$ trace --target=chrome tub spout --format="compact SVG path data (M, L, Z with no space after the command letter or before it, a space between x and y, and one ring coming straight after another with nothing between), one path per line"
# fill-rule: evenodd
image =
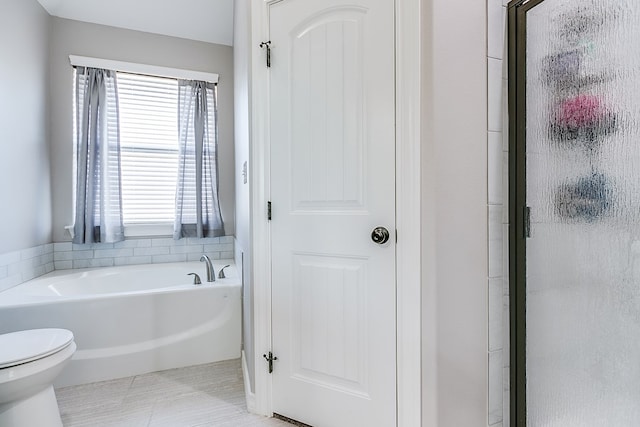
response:
M206 254L203 254L200 259L201 262L205 262L206 264L207 282L214 282L215 280L215 273L214 268L210 259Z

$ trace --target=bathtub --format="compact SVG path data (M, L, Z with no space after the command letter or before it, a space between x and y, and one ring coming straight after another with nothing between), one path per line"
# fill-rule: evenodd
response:
M205 264L197 262L144 265L75 270L59 270L29 281L0 293L0 333L36 328L51 327L70 329L74 334L78 350L55 384L56 388L141 374L155 371L239 358L241 349L241 284L232 260L214 261L216 274L226 263L232 266L225 269L226 278L206 283ZM193 285L193 276L186 275L192 272L198 273L204 282L201 286Z

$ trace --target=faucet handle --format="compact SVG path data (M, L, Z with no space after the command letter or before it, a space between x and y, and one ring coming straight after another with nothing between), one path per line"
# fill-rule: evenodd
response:
M231 266L229 265L225 265L225 266L221 268L218 274L218 278L222 279L227 277L224 272L225 267L226 268Z
M192 275L194 276L194 280L193 284L196 285L201 285L201 280L198 274L194 273L189 273L186 275Z

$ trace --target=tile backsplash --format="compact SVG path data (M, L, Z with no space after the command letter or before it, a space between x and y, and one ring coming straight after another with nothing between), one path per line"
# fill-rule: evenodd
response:
M488 372L488 413L487 426L496 427L506 427L510 425L509 415L510 411L509 404L510 385L509 380L509 356L508 321L509 315L508 272L508 148L507 84L506 65L508 61L506 50L507 44L507 15L506 0L486 0L487 10L487 158L488 243L489 255L488 265L487 292L489 305L488 320L487 366Z
M0 255L0 291L8 289L19 284L50 272L54 270L54 244L46 244L31 248L7 253Z
M194 261L198 261L204 252L213 260L220 259L230 259L234 257L234 236L224 236L213 238L186 238L179 240L168 238L148 238L130 239L116 243L76 244L69 242L47 244L23 250L0 255L0 291L2 291L55 270L126 265Z

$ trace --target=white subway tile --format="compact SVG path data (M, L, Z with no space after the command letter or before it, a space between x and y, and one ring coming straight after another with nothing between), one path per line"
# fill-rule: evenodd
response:
M73 264L71 260L66 260L64 261L54 261L54 264L55 270L64 270L71 269L73 268Z
M193 244L195 245L174 246L170 247L170 253L173 254L190 254L197 253L202 254L203 252L203 245L199 245Z
M114 260L111 258L105 258L101 259L77 259L73 261L73 268L86 268L105 267L109 267L114 265Z
M66 252L68 251L61 252L58 251L54 252L54 261L63 261L72 260L73 258L73 252Z
M133 248L133 256L143 256L164 255L168 255L170 252L170 248L167 246L163 247L153 247Z
M0 265L0 280L5 278L8 277L8 267L5 265Z
M221 252L207 252L207 255L211 258L209 259L216 260L220 260L221 258Z
M23 282L25 282L41 276L45 274L46 274L46 270L44 266L43 265L28 270L25 272L23 272L22 278Z
M53 243L49 243L44 245L44 254L52 254L54 251Z
M147 248L152 246L152 239L129 239L124 241L118 242L113 244L114 249L137 248Z
M489 414L488 421L489 425L494 425L503 421L503 376L502 351L489 352L489 387L488 406Z
M488 0L487 3L487 53L488 57L499 59L503 59L506 28L506 9L503 5L501 0Z
M51 263L47 263L44 267L45 267L45 272L48 273L49 273L55 270L54 262L49 262Z
M150 240L152 240L152 247L175 246L181 246L186 245L186 240L188 240L184 238L182 239L176 240L172 238L155 238Z
M40 257L40 263L44 265L50 263L54 261L54 253L46 253Z
M488 244L489 262L489 277L491 278L502 277L503 269L503 236L502 213L502 206L496 206L489 206L489 217L488 232L489 240Z
M7 265L8 272L8 276L20 275L21 274L22 264L21 262L16 262Z
M22 281L21 275L13 275L0 280L0 291L3 291L15 286L19 285Z
M488 292L489 297L488 318L488 327L489 331L488 338L489 338L488 347L489 351L501 350L503 345L503 311L502 278L497 278L495 279L489 279Z
M200 245L209 244L220 243L220 238L216 237L201 238L191 237L190 238L186 238L187 242L187 245L194 245L192 244Z
M204 245L203 249L205 253L209 254L211 252L220 252L222 249L222 244L217 243L219 244L214 244Z
M502 101L502 85L503 81L502 76L502 61L494 58L488 58L487 63L487 74L488 80L487 84L488 94L488 130L499 132L503 131L503 114L502 110L503 106Z
M113 249L113 243L93 243L89 244L73 244L72 246L74 251L81 251L93 249Z
M180 262L185 262L187 259L186 254L171 254L169 255L156 255L152 256L152 263L159 263Z
M54 252L65 251L70 251L74 248L71 242L57 242L59 243L54 243Z
M0 255L0 265L8 265L10 264L19 262L21 260L20 253L21 252L16 251L15 252L11 252Z
M24 260L19 263L18 262L18 266L20 273L24 275L27 271L28 272L34 268L39 265L38 263L33 261L37 261L37 259L26 259L28 260Z
M93 250L102 250L113 249L114 247L114 243L94 243L91 245Z
M38 246L26 249L21 251L21 258L22 260L26 260L34 258L40 256L44 253L44 246L40 245L42 246Z
M187 256L187 261L191 262L194 261L199 261L202 255L201 253L188 253ZM210 254L206 254L212 259L214 259Z
M134 249L130 248L125 249L110 249L100 250L96 249L94 252L94 259L106 258L125 257L129 257L134 255Z
M94 255L94 251L92 250L77 250L72 252L72 259L75 260L83 260L92 259Z
M33 258L22 261L23 265L33 268L41 266L45 263L42 262L41 256L38 256Z
M232 243L228 243L221 245L221 251L228 252L233 252L234 250L234 244Z
M488 203L494 205L501 205L503 202L503 157L501 132L488 132Z
M234 257L234 253L235 252L231 251L220 252L220 259L228 259L232 260Z
M132 257L114 258L114 265L118 266L121 265L131 265L144 264L148 264L152 263L152 256L130 256Z
M232 243L222 243L220 244L205 245L203 250L207 253L210 252L213 252L234 251L234 244Z
M218 238L220 239L220 243L233 243L234 241L234 236L225 236Z

